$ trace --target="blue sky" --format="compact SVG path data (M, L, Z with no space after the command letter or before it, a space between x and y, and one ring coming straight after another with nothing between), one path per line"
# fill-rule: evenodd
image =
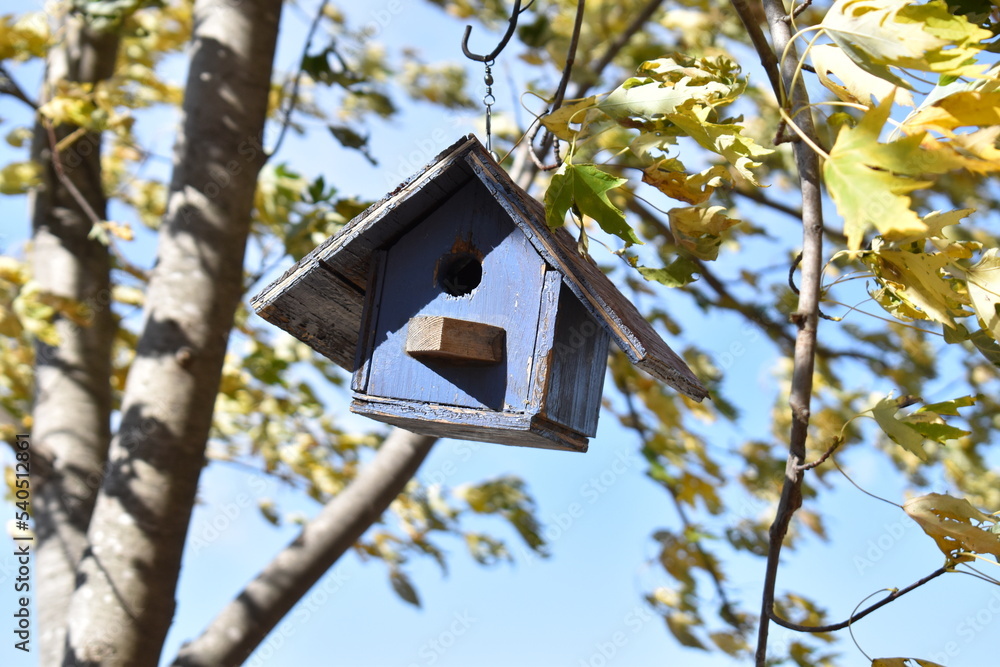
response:
M665 579L657 565L648 563L657 554L651 535L658 528L678 529L679 522L667 494L644 476L635 434L621 429L607 413L587 455L447 441L437 444L419 473L422 479L455 485L513 473L525 479L537 500L553 556L545 560L529 556L514 533L499 522L487 524L510 541L517 563L490 568L475 565L460 542L447 543L450 571L445 577L432 561L414 562L409 570L424 605L418 609L403 603L391 590L384 567L347 553L246 663L279 667L473 666L580 667L737 664L721 656L680 648L641 597ZM274 482L235 467L212 465L204 474L181 577L177 621L168 637L164 665L297 533L294 527L275 528L263 520L250 498L272 496L285 511L317 512L317 504ZM831 620L845 619L861 600L885 586L906 586L940 565L942 559L931 541L896 509L864 496L840 477L830 476L833 488L821 497L831 541L807 538L799 550L785 553L778 587L812 597L829 610ZM913 655L965 667L995 663L995 634L1000 628L1000 595L969 577L947 576L874 614L854 629L860 646L871 656ZM376 199L458 136L482 127L478 110L456 118L416 104L396 119L372 124L371 150L381 161L375 168L359 154L341 150L326 135L289 136L279 158L310 179L321 174L341 191ZM708 323L681 298L666 299L672 315L698 322L684 333L727 368L725 387L729 397L737 396L745 416L740 429L766 437L770 407L777 385L772 375L775 351L761 336L751 341L736 318L717 317ZM462 24L425 3L374 2L348 10L355 25L375 22L378 39L395 48L412 43L428 60L459 59ZM856 449L841 460L859 484L899 501L904 490L883 456ZM740 557L727 562L730 594L750 608L757 607L764 561ZM301 51L306 16L316 3L307 3L303 11L286 10L277 67L293 69ZM3 247L17 253L28 229L25 198L0 196ZM512 86L525 87L512 52L498 62L497 111L511 112ZM0 616L10 619L14 608L13 555L0 556ZM161 113L139 130L154 139L157 152L169 156L172 119ZM719 427L711 443L721 451L741 443L741 433L730 427ZM14 667L35 665L5 642L0 643L0 663ZM766 510L736 497L725 523ZM342 394L331 392L334 411L362 429L370 425L349 414ZM0 98L0 117L26 120L11 98ZM495 38L477 26L473 36L473 48L489 49ZM845 641L843 664L863 664L863 656ZM29 89L37 83L37 71L21 69L14 73ZM794 233L788 221L759 219L757 223ZM21 156L4 144L0 146L0 164ZM22 11L20 3L0 0L0 12ZM895 388L873 378L872 391L887 393ZM724 356L737 342L746 350L729 361ZM774 626L772 640L786 642L789 634ZM479 83L480 72L473 66L470 82ZM16 123L7 121L0 128L4 134Z

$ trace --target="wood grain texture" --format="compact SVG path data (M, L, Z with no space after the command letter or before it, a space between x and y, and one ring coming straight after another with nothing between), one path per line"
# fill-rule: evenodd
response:
M371 358L375 343L375 325L378 319L384 282L384 278L386 255L385 251L380 250L373 253L367 293L364 303L364 307L352 379L352 391L361 392L366 392L371 368Z
M560 293L553 348L550 354L550 370L544 414L551 420L590 437L596 434L605 375L610 337L563 282Z
M254 298L253 305L261 316L310 344L323 343L317 349L349 370L353 370L364 294L372 253L379 248L391 246L430 217L437 208L451 199L470 182L474 183L504 210L544 262L561 273L568 289L635 364L695 400L703 400L709 393L680 358L590 258L579 255L574 238L562 228L551 232L546 224L543 206L517 186L489 155L476 138L469 135L444 151L426 168L357 217ZM302 310L314 302L297 294L318 291L313 276L325 266L336 279L324 286L326 298L336 302L338 310L356 315L326 322L331 329L321 339L315 330L315 318ZM342 344L347 351L331 349Z
M504 355L505 331L501 328L478 322L439 316L421 316L412 318L409 323L405 349L408 355L420 359L438 360L459 365L492 365L502 362Z
M509 445L580 452L587 452L588 439L580 434L565 428L540 416L524 413L496 412L419 402L356 396L350 407L352 412L417 433L422 433L457 439L490 442Z
M528 400L528 387L539 309L537 305L546 266L526 238L479 183L472 180L387 250L384 280L367 395L495 410L524 411ZM405 352L411 318L420 316L441 316L491 325L506 331L506 348L500 363L484 367L461 367L438 359L414 358ZM441 285L440 263L457 253L468 253L481 261L482 275L479 284L464 296L451 296Z
M607 331L627 356L639 367L693 399L700 401L708 396L708 392L683 361L655 331L649 323L590 258L579 255L576 241L562 227L553 231L546 226L544 207L515 184L477 141L468 150L466 157L483 184L491 191L498 202L525 233L546 262L562 273L568 287Z

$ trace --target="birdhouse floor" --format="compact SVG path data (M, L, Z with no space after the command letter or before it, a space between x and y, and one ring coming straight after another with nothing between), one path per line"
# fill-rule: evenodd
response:
M580 452L586 452L588 448L588 439L580 434L551 421L540 415L482 410L419 402L404 401L367 396L356 396L351 405L350 411L415 432L463 440L472 440L510 445Z

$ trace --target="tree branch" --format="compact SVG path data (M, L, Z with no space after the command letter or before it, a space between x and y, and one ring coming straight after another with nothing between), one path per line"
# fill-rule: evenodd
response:
M733 6L744 25L774 91L779 100L783 99L780 67L776 53L780 53L783 48L777 48L778 39L775 39L776 48L772 50L763 31L760 26L756 12L751 8L747 0L730 0ZM774 30L772 23L772 37L775 37ZM770 14L767 21L771 23Z
M78 584L69 605L66 665L97 664L107 667L156 667L174 613L177 578L200 474L233 317L241 295L244 256L257 177L265 158L259 142L264 127L282 0L196 0L191 57L166 216L160 230L157 265L148 284L141 334L123 393L120 428L108 452L106 468L87 535L89 546L77 569ZM234 155L242 156L237 168L232 167Z
M585 7L585 0L578 0L575 20L569 48L566 61L559 84L550 109L545 113L551 113L561 107L570 78L575 60L583 19ZM558 168L561 162L558 158L558 150L556 156L556 162L551 165L542 164L542 159L546 154L553 143L554 137L551 133L547 133L543 140L540 154L535 152L533 142L538 132L543 126L540 120L536 120L537 124L535 129L528 138L528 148L529 154L536 167L542 171Z
M762 595L762 608L756 654L756 665L764 667L767 661L767 645L769 622L773 609L775 588L782 544L793 514L801 505L802 464L805 460L815 361L817 350L816 340L821 285L823 228L819 159L804 142L795 142L794 147L803 199L802 207L803 219L802 282L797 312L792 317L798 329L793 360L794 364L789 402L792 418L788 456L782 492L774 522L771 527L767 564ZM796 48L790 44L791 35L786 13L782 0L763 0L764 11L769 25L774 48L768 47L746 0L732 0L733 5L748 31L781 105L789 103L782 91L791 89L791 116L800 119L800 126L806 137L815 138L807 91L801 81L791 87L798 59ZM787 46L788 60L778 64L776 54L785 52Z
M222 667L240 665L287 613L384 511L415 473L437 439L394 429L372 460L343 492L334 498L302 531L209 625L202 635L182 648L173 663L174 667Z
M33 500L37 544L37 568L46 574L37 581L40 663L56 666L63 661L68 601L76 584L76 569L87 545L86 538L111 437L111 393L112 348L117 326L111 307L110 249L89 236L94 224L105 218L107 202L102 186L101 135L70 125L55 126L36 113L31 149L32 158L41 166L41 183L31 198L32 238L30 258L33 275L42 290L81 305L87 316L86 327L60 316L55 322L59 343L53 347L37 341L35 353L35 399L32 407L34 450L47 453L47 471ZM93 84L111 75L120 47L117 33L95 31L76 15L62 15L57 33L61 39L48 51L41 103L64 81ZM34 106L6 74L0 70L0 83L6 92ZM56 150L60 139L75 134L79 139L63 152Z
M9 95L15 97L29 106L36 111L39 105L25 93L11 76L4 66L0 63L0 95Z
M831 632L843 629L860 620L871 613L936 578L950 571L947 567L942 567L905 588L893 591L886 597L858 613L853 614L850 618L839 623L821 626L806 626L790 622L777 615L772 608L770 612L770 619L780 626L796 631L810 633L822 633Z

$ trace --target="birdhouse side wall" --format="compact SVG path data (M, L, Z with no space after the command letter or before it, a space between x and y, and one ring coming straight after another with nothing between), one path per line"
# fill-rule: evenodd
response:
M596 432L607 365L607 359L610 337L566 285L561 283L552 349L549 356L549 374L544 413L546 418L592 438Z

